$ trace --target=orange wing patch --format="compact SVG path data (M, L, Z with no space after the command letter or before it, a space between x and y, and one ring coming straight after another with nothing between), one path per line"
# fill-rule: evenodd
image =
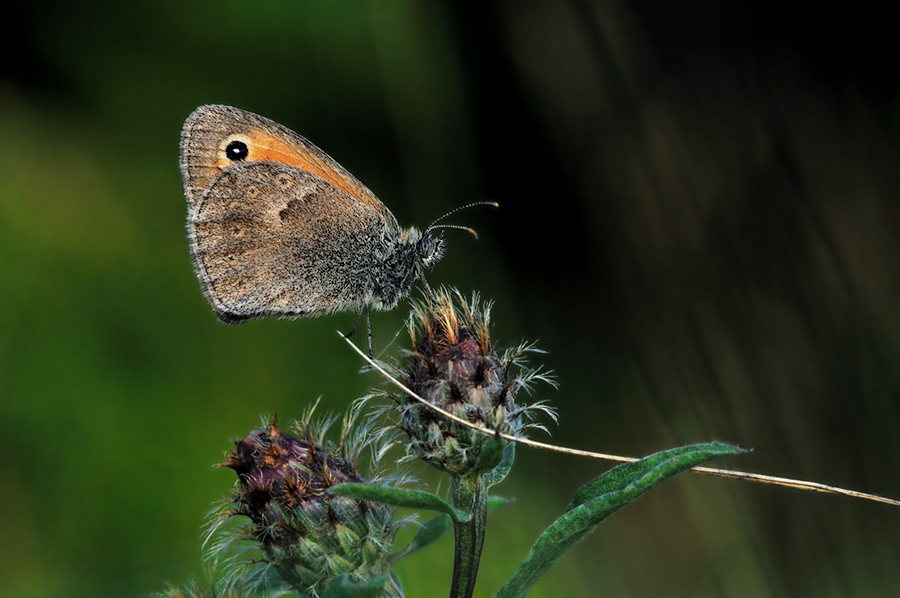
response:
M262 131L248 131L237 135L230 136L222 147L227 144L228 140L238 139L247 143L249 151L245 161L271 162L292 165L317 176L356 199L365 203L369 203L370 199L366 193L356 185L346 179L325 163L317 156L296 145L285 142L269 135ZM223 151L219 151L217 167L223 169L233 164Z

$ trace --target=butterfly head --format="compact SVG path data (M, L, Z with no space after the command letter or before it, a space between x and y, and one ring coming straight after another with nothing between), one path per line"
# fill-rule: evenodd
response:
M477 235L473 229L464 226L449 224L437 224L443 219L461 210L483 205L498 207L497 203L493 201L481 201L457 207L443 215L430 224L418 238L416 242L416 256L423 269L431 269L443 256L445 245L443 230L437 237L431 233L437 229L454 228L470 232L477 240Z
M445 244L443 231L437 236L432 236L426 233L419 238L416 244L416 255L423 269L431 269L442 259L445 249Z

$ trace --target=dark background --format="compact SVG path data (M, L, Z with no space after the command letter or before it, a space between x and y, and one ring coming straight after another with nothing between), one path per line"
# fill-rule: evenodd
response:
M501 210L469 210L450 219L477 228L481 240L448 230L449 251L429 280L494 299L495 339L500 346L536 339L561 386L536 393L559 408L558 444L638 456L681 444L716 439L755 449L752 454L717 465L807 479L900 498L900 342L898 217L900 114L895 21L884 3L837 5L773 2L512 0L477 2L157 2L19 2L5 8L0 84L0 595L15 597L145 596L200 570L198 528L209 505L229 491L232 473L210 467L266 413L288 420L321 395L325 407L338 410L382 383L334 333L351 327L353 314L295 322L262 321L231 328L217 323L192 274L184 228L185 208L177 164L181 122L199 104L225 102L283 122L325 149L378 194L403 224L423 226L455 205L496 198ZM568 555L533 592L532 596L883 596L900 594L900 510L863 501L684 475L617 515ZM498 491L518 497L516 505L492 515L477 596L491 596L578 487L607 465L522 449L514 474ZM408 597L444 595L450 582L450 540L400 565ZM407 306L373 316L376 350L395 355Z

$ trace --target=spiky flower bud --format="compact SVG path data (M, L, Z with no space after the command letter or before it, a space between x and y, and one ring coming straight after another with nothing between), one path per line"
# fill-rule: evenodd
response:
M514 434L521 430L522 416L534 408L553 414L544 406L516 407L516 392L535 379L550 380L539 372L520 367L524 353L535 350L529 345L522 345L498 355L492 344L489 328L491 304L481 304L476 293L469 302L456 290L439 289L433 300L415 304L408 325L414 349L410 353L410 363L403 377L407 387L431 404L470 423L501 433ZM482 450L491 437L447 418L407 395L402 401L404 413L402 425L408 436L407 449L430 464L455 476L464 475L475 468Z
M264 429L253 430L248 436L235 442L236 446L222 466L233 469L238 474L238 484L219 521L244 515L252 522L217 548L222 548L236 540L248 540L262 549L261 567L254 573L232 574L240 584L257 577L258 585L272 585L272 570L289 586L307 596L318 597L328 582L340 574L347 574L352 582L363 583L390 570L389 551L396 531L391 510L383 505L326 494L329 488L340 483L365 481L356 468L356 455L337 454L320 443L307 418L298 428L299 438L283 432L274 420ZM389 580L385 587L385 596L402 596L400 590ZM345 437L342 447L345 453L348 444Z

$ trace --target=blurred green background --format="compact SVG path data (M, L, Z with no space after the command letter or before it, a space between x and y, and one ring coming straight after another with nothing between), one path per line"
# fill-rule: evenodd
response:
M430 276L431 284L451 284L495 300L495 339L501 345L537 339L561 386L537 392L561 411L552 439L564 445L634 456L713 438L756 450L723 466L813 480L900 498L900 227L900 74L888 5L862 1L840 8L774 2L489 0L484 2L55 2L5 6L0 73L0 565L0 595L19 598L145 596L200 570L199 528L209 505L228 492L233 474L210 467L267 412L289 420L317 397L337 411L382 383L334 333L352 326L353 314L294 322L260 321L230 328L217 322L201 293L189 260L178 158L180 123L200 103L226 103L269 116L316 142L368 185L408 227L469 201L496 198L502 209L468 211L452 219L477 228L480 240L449 230L447 257ZM900 509L855 500L683 475L621 512L575 549L531 594L537 596L883 596L900 594ZM497 490L519 502L491 516L477 596L491 596L578 487L608 465L521 449L514 475ZM444 596L451 576L451 541L404 561L399 570L409 596ZM396 352L406 307L373 316L376 351Z

